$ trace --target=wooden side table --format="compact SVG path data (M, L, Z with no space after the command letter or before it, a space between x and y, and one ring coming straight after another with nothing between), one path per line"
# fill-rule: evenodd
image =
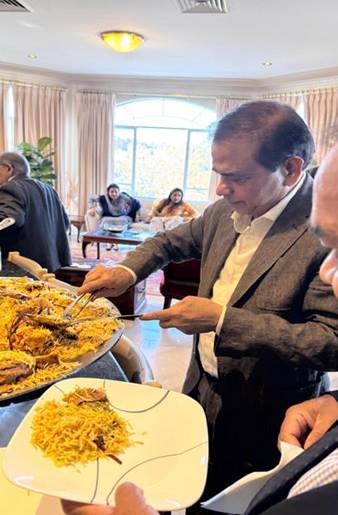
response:
M71 225L75 226L77 229L77 241L79 244L80 240L79 238L80 236L80 232L81 228L84 223L84 216L78 215L69 215L70 227L69 232L71 235Z

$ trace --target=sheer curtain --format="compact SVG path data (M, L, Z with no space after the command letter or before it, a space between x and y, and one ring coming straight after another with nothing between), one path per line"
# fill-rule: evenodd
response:
M105 192L108 180L111 176L112 158L112 139L113 117L113 109L115 101L115 96L110 92L79 91L76 95L76 111L77 127L78 149L78 189L79 199L77 209L79 214L83 215L87 209L89 195L100 194Z
M0 82L0 152L4 151L6 147L5 120L5 103L7 87L8 87L7 84Z
M238 107L242 104L249 101L249 99L241 98L234 98L220 97L216 99L216 107L217 119L219 119L226 114L232 110ZM220 179L218 174L212 171L210 177L208 196L209 203L213 203L215 201L220 198L216 195L216 189Z
M338 88L325 89L307 93L304 96L304 112L305 118L312 132L316 146L315 158L319 164L328 151L334 144L337 140L338 116Z
M302 94L295 92L286 92L288 93L283 93L271 95L260 97L257 99L262 100L269 100L282 103L282 104L286 104L293 108L294 110L298 111L302 101Z
M35 144L40 137L48 136L52 138L52 147L55 152L53 159L57 178L55 185L61 196L64 188L65 176L65 166L64 162L65 144L64 130L65 116L65 96L66 90L46 86L19 84L13 83L13 93L15 109L15 118L14 139L15 145L25 141Z

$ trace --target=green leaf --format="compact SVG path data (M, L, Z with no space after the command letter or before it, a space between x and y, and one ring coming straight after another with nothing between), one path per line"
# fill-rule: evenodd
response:
M17 150L23 154L29 162L31 171L31 177L45 183L53 185L53 180L57 179L54 170L54 163L50 158L56 153L50 148L44 152L47 146L51 144L52 141L50 137L43 137L38 140L37 146L27 142L23 142L17 145Z
M51 144L52 139L49 137L42 137L38 140L37 145L39 151L40 151L44 150L47 146Z

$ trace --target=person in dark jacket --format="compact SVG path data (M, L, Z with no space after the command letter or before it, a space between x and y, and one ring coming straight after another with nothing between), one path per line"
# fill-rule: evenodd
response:
M54 188L30 177L30 169L29 164L25 157L17 153L6 152L0 155L0 222L7 218L12 218L15 223L0 232L0 245L2 249L3 256L7 256L10 251L18 251L22 255L35 261L52 273L63 266L71 264L71 258L67 232L69 221L64 208L58 195Z
M315 399L307 400L288 409L280 431L279 439L304 448L304 452L292 461L267 482L254 498L244 514L247 515L335 515L338 504L338 461L336 457L338 446L338 390ZM320 277L322 281L332 286L335 295L338 299L338 225L337 210L338 188L338 145L327 157L320 168L315 181L311 225L325 247L329 248L330 252L321 266ZM116 508L105 506L83 505L63 500L63 507L66 515L123 515L131 513L135 515L158 515L146 503L141 491L135 485L125 484L120 486L116 496Z
M305 170L313 155L314 143L308 127L291 107L273 102L257 102L245 103L224 116L218 123L212 146L213 170L220 175L216 193L223 197L207 208L201 217L147 239L113 269L99 265L88 274L79 293L107 288L110 296L119 296L130 286L172 261L179 262L194 258L201 259L201 279L197 296L189 296L167 309L145 314L143 320L159 320L162 328L174 327L188 334L194 334L194 343L183 391L201 404L206 414L209 432L209 463L207 484L201 500L207 499L250 472L271 469L279 462L276 441L286 408L319 395L325 390L325 370L336 370L338 361L338 305L330 287L322 283L318 275L319 268L327 252L307 225L311 211L313 180ZM201 513L200 505L187 509L189 514Z

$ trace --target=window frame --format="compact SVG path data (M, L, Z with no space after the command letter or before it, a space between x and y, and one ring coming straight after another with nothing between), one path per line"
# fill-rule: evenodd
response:
M137 151L137 133L138 129L165 130L177 130L186 132L186 139L184 160L182 188L186 196L186 191L191 190L205 194L205 198L197 201L207 201L208 192L208 188L188 188L189 166L190 158L191 136L192 133L200 133L209 134L209 129L205 129L182 127L168 127L162 126L140 125L134 125L116 124L114 126L114 130L118 129L131 130L133 134L132 147L131 183L130 185L131 189L130 194L142 199L143 198L156 199L158 195L143 197L137 195L136 188L136 173ZM115 162L114 167L115 169Z

